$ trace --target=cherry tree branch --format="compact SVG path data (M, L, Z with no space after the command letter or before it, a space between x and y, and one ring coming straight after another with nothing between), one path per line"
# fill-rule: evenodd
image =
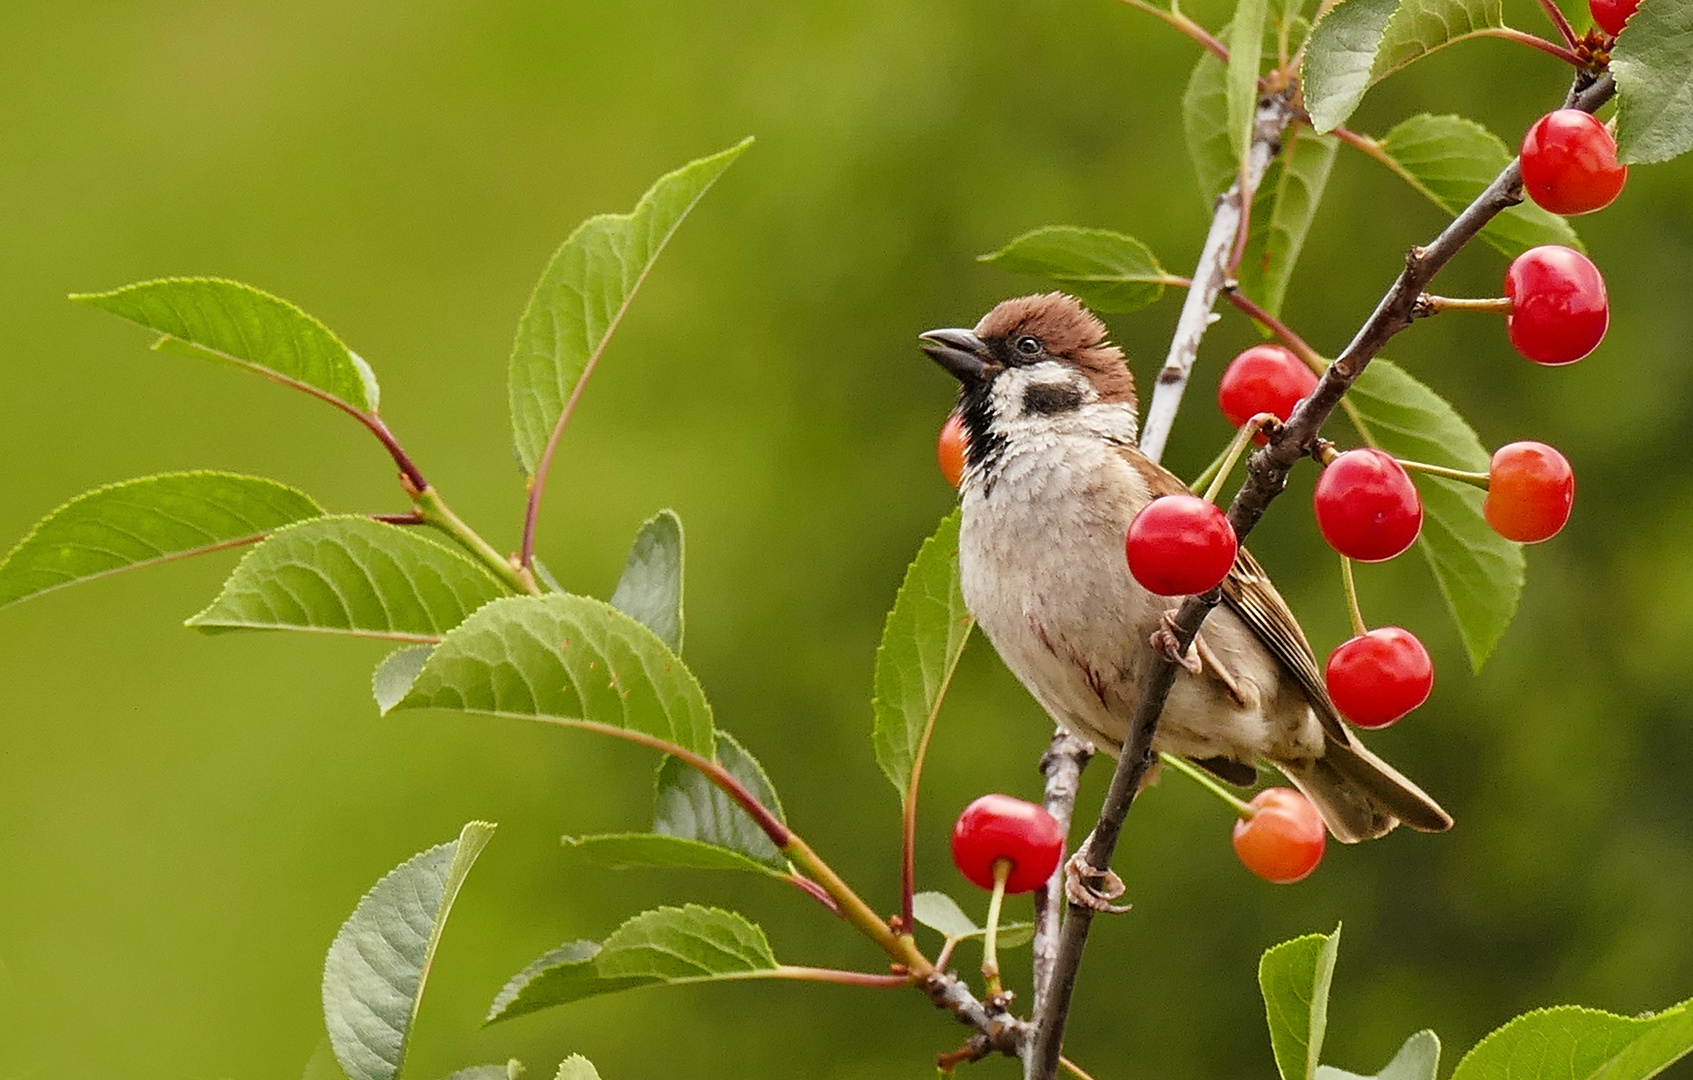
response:
M1250 460L1247 479L1227 513L1238 537L1244 540L1282 490L1294 465L1317 447L1320 429L1346 393L1389 339L1412 324L1415 302L1426 284L1500 212L1523 201L1520 168L1515 160L1428 246L1411 248L1402 272L1340 356L1327 369L1312 394L1297 404L1290 418ZM1152 737L1176 676L1177 665L1168 661L1154 664L1125 740L1098 822L1079 859L1100 876L1108 868L1129 809L1154 759ZM1025 1074L1033 1080L1052 1080L1056 1076L1070 1000L1094 912L1090 908L1069 904L1047 997L1033 1019L1034 1037L1025 1055ZM1178 654L1189 646L1208 613L1221 599L1220 589L1184 600L1173 622ZM1616 87L1608 74L1595 80L1588 72L1578 76L1565 105L1592 113L1613 96Z
M1045 778L1044 805L1062 827L1067 839L1071 823L1082 770L1096 752L1092 744L1059 728L1040 762L1040 769ZM1059 933L1064 903L1063 870L1061 865L1034 894L1035 924L1033 943L1033 1011L1038 1014L1046 994L1057 955Z
M1161 457L1204 335L1213 319L1213 310L1224 284L1228 281L1237 238L1257 188L1269 166L1280 151L1282 133L1294 117L1291 88L1260 99L1248 159L1237 180L1215 202L1211 225L1202 248L1164 365L1159 371L1140 437L1140 448L1156 462Z

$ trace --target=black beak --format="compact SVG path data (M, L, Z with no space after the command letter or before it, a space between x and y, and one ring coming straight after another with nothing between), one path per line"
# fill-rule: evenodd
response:
M1002 366L993 358L988 346L971 331L963 329L936 329L920 335L920 347L927 355L964 384L985 381Z

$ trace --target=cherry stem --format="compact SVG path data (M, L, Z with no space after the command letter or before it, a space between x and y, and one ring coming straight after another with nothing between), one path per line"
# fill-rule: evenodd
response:
M1158 756L1163 764L1189 777L1227 803L1239 819L1249 820L1257 814L1256 808L1232 794L1210 775L1182 758L1161 751Z
M988 996L992 998L1001 995L1002 989L997 952L997 936L1001 912L1007 881L1013 866L1012 859L1001 857L993 863L994 886L989 905L985 937L982 970Z
M933 704L927 717L911 765L910 776L902 802L901 917L908 934L914 925L915 855L919 793L929 744L952 678L963 653L961 648L953 657L951 665L944 671L933 698ZM974 624L972 619L965 632L967 637Z
M1579 69L1587 66L1573 50L1526 32L1508 27L1486 27L1471 31L1470 36L1489 36L1517 42L1539 50L1555 57Z
M1203 496L1205 502L1214 502L1229 474L1248 444L1264 427L1281 422L1274 414L1265 412L1254 415L1242 425L1225 451L1217 470Z
M539 596L541 590L532 573L514 564L495 549L479 534L454 513L433 487L410 492L418 508L418 514L422 522L435 527L451 536L492 571L509 587L518 592Z
M1487 490L1490 485L1490 474L1485 472L1473 472L1402 459L1396 459L1401 466L1408 471L1420 472L1466 483Z
M782 965L770 972L770 977L787 979L869 987L902 987L910 985L914 979L908 974L883 974L834 969L786 965Z
M1513 302L1509 297L1487 298L1452 298L1423 293L1415 301L1412 317L1424 317L1450 311L1463 311L1510 315L1513 309Z
M1357 592L1351 558L1341 555L1341 568L1344 591L1354 635L1356 637L1363 637L1369 631L1362 614Z
M1209 484L1217 475L1230 448L1226 445L1212 460L1205 468L1189 485L1191 490L1199 490Z
M1066 1057L1060 1055L1059 1060L1059 1065L1074 1076L1080 1080L1095 1080L1092 1076L1075 1063Z
M1579 40L1566 16L1562 12L1555 0L1539 0L1540 5L1566 45L1573 51L1578 45Z
M1229 58L1229 51L1221 42L1200 25L1187 17L1172 11L1168 11L1141 0L1120 0L1126 4L1160 19L1210 51L1226 64Z

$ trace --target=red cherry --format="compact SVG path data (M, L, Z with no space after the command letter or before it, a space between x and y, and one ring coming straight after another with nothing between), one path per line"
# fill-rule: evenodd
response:
M1391 456L1376 449L1356 449L1340 454L1321 473L1314 492L1314 510L1320 530L1331 546L1341 554L1358 561L1375 562L1392 558L1407 549L1419 533L1424 512L1417 491L1403 467Z
M1522 356L1544 365L1559 365L1575 362L1593 351L1602 340L1608 325L1609 312L1604 282L1597 268L1583 254L1559 245L1547 245L1527 250L1510 264L1505 281L1505 292L1514 305L1506 320L1511 343Z
M1589 9L1594 22L1613 38L1621 33L1626 23L1639 7L1641 0L1589 0Z
M1224 372L1218 391L1218 405L1230 424L1238 428L1258 413L1271 413L1284 422L1288 420L1295 405L1317 387L1317 377L1293 352L1279 345L1266 344L1252 347L1239 354Z
M1012 863L1005 890L1009 895L1029 892L1046 882L1058 864L1064 846L1064 829L1044 807L1003 794L988 794L973 801L959 814L950 842L954 861L961 873L974 884L989 891L994 887L994 864L1002 858Z
M937 457L940 470L949 484L956 489L960 486L965 465L967 446L967 435L961 415L955 411L948 417L940 432L937 443Z
M1337 709L1354 724L1365 729L1387 727L1425 702L1433 687L1433 667L1428 652L1414 635L1398 627L1382 627L1346 641L1331 653L1325 669L1326 687Z
M1310 874L1321 860L1326 844L1326 832L1320 814L1304 795L1290 788L1268 788L1258 793L1249 803L1256 812L1252 817L1237 819L1233 829L1233 846L1242 863L1254 874L1272 883L1287 884L1299 881Z
M1618 163L1616 142L1602 122L1589 113L1574 109L1560 109L1540 118L1527 132L1522 142L1520 161L1524 190L1535 203L1554 214L1579 216L1608 206L1621 192L1628 175L1627 166Z
M1556 449L1539 442L1523 441L1503 446L1492 455L1489 473L1489 486L1483 509L1488 523L1500 536L1519 542L1536 543L1555 536L1566 524L1572 510L1575 481L1570 464Z
M1220 584L1233 566L1238 546L1233 528L1223 510L1193 495L1174 495L1157 498L1141 510L1130 524L1124 549L1132 575L1146 589L1160 596L1183 596L1204 593Z

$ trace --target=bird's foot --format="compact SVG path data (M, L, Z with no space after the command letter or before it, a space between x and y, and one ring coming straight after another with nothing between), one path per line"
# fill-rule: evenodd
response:
M1200 675L1203 671L1203 665L1196 651L1191 646L1186 650L1181 649L1176 621L1177 609L1169 609L1162 614L1159 627L1151 635L1150 644L1157 653L1167 661L1179 664L1193 675Z
M1066 862L1064 872L1066 897L1071 903L1098 913L1120 914L1130 910L1131 905L1117 905L1110 902L1125 894L1126 887L1118 875L1111 871L1093 867L1082 858L1085 845Z

